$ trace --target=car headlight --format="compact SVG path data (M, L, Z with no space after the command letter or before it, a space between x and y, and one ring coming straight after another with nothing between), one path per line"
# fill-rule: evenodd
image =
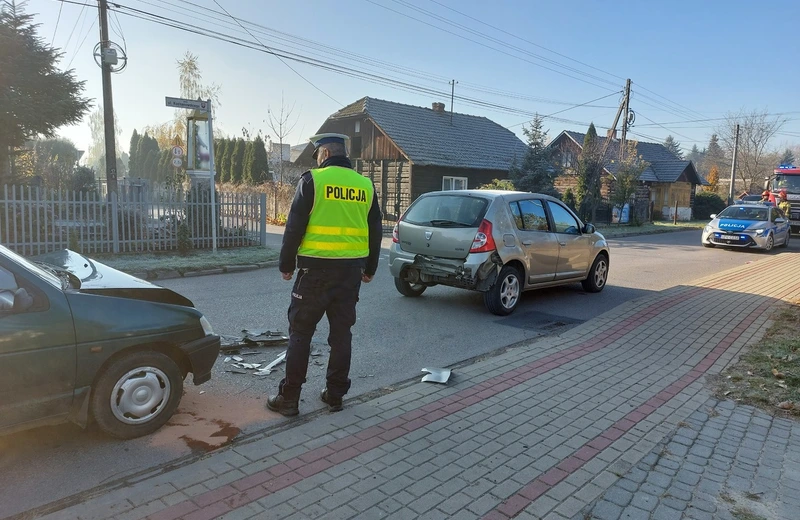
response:
M757 235L763 235L766 231L766 229L757 229L756 232Z
M200 321L200 323L206 336L214 335L213 327L212 326L205 316L201 316Z

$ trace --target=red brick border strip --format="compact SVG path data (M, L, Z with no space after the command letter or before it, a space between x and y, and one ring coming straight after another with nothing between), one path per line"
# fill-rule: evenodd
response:
M180 518L191 520L208 520L273 493L400 437L570 362L608 346L632 330L676 305L706 291L707 287L697 287L657 301L606 330L602 338L597 340L588 340L566 349L546 356L489 379L481 383L366 429L350 437L343 438L221 487L207 492L148 516L148 520L174 520Z
M772 300L761 304L724 337L717 344L698 364L686 374L653 396L644 403L627 414L603 432L557 464L536 478L482 518L485 520L507 520L516 516L532 503L597 455L629 430L706 373L719 358L750 325L773 305ZM784 291L778 299L796 289Z
M605 331L601 340L589 340L523 365L476 385L366 429L351 437L343 438L221 487L207 492L148 516L148 520L208 520L253 502L391 441L552 370L610 345L631 331L667 310L723 283L728 284L746 277L749 273L741 273L735 277L718 279L706 286L698 286L652 303L638 312L622 320Z

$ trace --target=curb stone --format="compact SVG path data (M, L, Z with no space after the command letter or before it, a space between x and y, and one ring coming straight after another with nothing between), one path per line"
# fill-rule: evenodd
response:
M187 270L183 271L175 270L167 270L163 271L155 270L151 270L146 272L136 271L122 271L131 275L148 281L172 279L184 277L191 277L239 272L243 272L278 266L278 261L270 261L255 264L233 265L211 269L197 270Z

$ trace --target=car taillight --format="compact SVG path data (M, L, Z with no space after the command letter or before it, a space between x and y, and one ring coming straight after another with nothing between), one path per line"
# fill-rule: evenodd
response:
M492 226L490 222L484 219L481 223L475 236L470 252L473 253L488 252L496 250L496 246L492 236Z
M393 228L392 235L392 242L395 243L399 243L399 227L398 229L399 224L395 224Z

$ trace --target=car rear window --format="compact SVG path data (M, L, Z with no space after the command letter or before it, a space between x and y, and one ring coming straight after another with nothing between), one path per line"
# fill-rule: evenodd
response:
M417 200L408 211L403 220L411 224L447 227L478 227L484 216L488 207L488 200L479 197L451 194L422 197Z

